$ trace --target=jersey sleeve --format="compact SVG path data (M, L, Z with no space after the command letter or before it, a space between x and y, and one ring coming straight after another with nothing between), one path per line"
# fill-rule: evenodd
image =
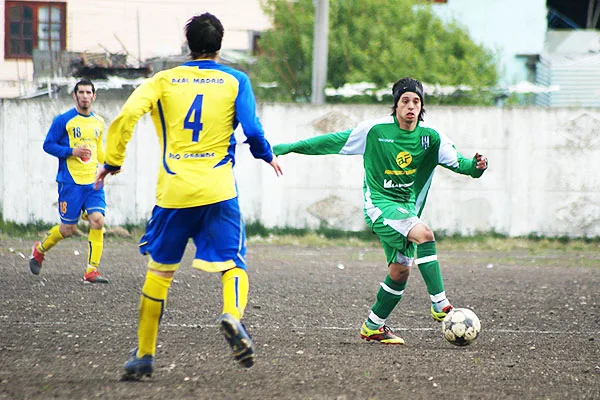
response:
M99 134L96 139L96 152L97 162L100 164L104 164L105 160L105 151L104 140L105 126L105 122L103 118L97 115L95 116L99 122L100 129Z
M348 141L352 130L345 130L347 131L336 132L322 135L302 140L292 143L287 143L275 145L273 148L274 153L278 156L290 153L295 153L307 155L317 155L340 154L340 153Z
M122 166L124 160L127 143L131 140L135 126L141 117L152 109L154 105L158 100L160 91L159 91L157 74L152 78L147 79L138 87L134 91L127 100L119 114L110 125L107 133L105 162L108 166L117 167Z
M440 139L440 145L438 155L438 164L448 169L459 174L468 175L474 178L478 178L482 176L485 170L481 170L476 168L477 163L475 157L471 159L465 157L456 150L455 146L448 137L438 132Z
M273 154L269 143L264 136L264 131L260 122L256 114L256 104L255 99L250 82L245 74L240 74L238 78L239 80L239 90L238 95L235 101L235 108L236 118L242 126L244 134L247 138L246 143L249 144L251 153L255 158L264 160L269 163L273 160Z
M58 115L53 121L44 141L43 148L45 152L58 158L66 159L72 155L72 150L69 144L69 141L65 131L66 129L66 122L62 115Z

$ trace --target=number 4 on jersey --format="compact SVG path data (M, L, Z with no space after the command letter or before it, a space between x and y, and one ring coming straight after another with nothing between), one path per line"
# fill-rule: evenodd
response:
M184 129L192 130L192 142L198 142L200 133L202 131L203 125L201 122L201 116L203 99L203 95L197 95L194 100L187 113L184 120Z

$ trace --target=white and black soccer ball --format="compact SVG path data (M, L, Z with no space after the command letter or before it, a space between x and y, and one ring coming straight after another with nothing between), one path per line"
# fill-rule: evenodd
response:
M471 344L478 336L481 330L481 324L479 319L475 313L471 310L466 308L456 308L448 313L442 322L442 331L445 339L452 344L459 346L465 346Z

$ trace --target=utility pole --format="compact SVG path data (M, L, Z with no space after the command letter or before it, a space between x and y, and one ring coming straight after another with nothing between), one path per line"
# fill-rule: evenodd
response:
M312 83L312 104L320 105L325 103L325 88L327 81L328 38L329 0L312 0L315 7L313 50Z
M140 19L139 6L136 11L137 27L137 41L138 61L138 67L141 67L143 63L142 61L141 46L141 34L140 23Z
M587 29L595 29L597 25L600 18L600 0L589 0L587 17L586 26Z

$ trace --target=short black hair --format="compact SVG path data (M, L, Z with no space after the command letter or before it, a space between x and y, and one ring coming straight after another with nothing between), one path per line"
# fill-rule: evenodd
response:
M207 12L200 15L197 15L188 20L185 27L185 33L189 49L193 60L201 56L214 58L221 47L224 30L223 26L217 17Z
M396 115L397 104L402 94L408 92L412 92L416 93L419 97L421 101L421 110L418 117L419 121L424 121L425 108L424 107L424 91L422 83L418 80L410 77L406 77L400 79L393 84L392 93L394 101L392 108L392 115Z
M73 93L77 93L78 89L80 85L87 86L91 86L92 88L92 92L95 93L95 87L91 80L90 80L87 78L83 78L77 82L74 87L73 92Z

